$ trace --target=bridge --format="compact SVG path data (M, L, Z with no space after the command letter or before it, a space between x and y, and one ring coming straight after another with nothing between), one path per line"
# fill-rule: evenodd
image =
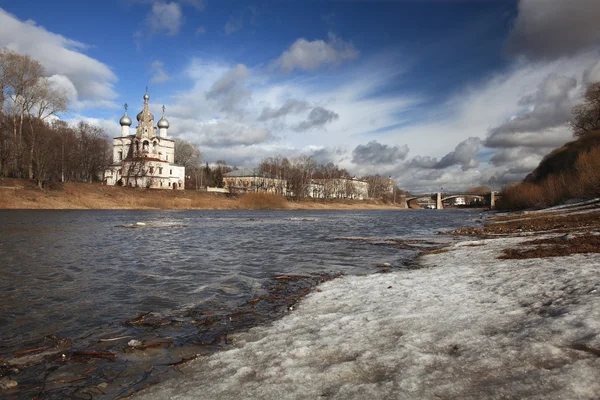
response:
M424 198L430 198L436 202L436 209L443 209L443 202L454 198L463 197L473 197L481 199L482 201L486 201L491 210L495 208L495 203L499 196L499 194L493 191L486 193L451 193L453 194L439 192L435 193L410 195L400 195L400 205L404 208L410 208L411 202Z

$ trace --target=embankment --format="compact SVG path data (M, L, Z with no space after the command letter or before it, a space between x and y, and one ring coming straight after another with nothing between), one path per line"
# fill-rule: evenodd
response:
M31 181L0 178L0 209L201 209L224 210L247 209L283 209L287 210L320 209L400 209L398 205L376 201L342 200L324 201L320 200L288 201L280 196L261 194L244 195L236 197L190 190L182 191L151 190L145 189L107 186L99 184L73 183L67 182L62 188L53 190L41 190Z

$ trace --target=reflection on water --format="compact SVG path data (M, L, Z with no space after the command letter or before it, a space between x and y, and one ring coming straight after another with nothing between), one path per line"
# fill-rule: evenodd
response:
M144 312L170 312L204 305L211 309L230 308L264 292L266 280L281 274L319 274L325 272L356 274L373 272L377 264L387 262L398 266L413 253L388 246L377 246L364 241L336 239L352 237L377 238L417 238L439 231L475 223L475 212L449 211L187 211L0 211L0 271L2 275L0 282L0 354L24 341L53 333L62 337L78 337L109 323L122 321Z

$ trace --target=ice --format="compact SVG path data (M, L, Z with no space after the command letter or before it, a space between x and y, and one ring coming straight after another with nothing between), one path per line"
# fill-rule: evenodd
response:
M596 255L576 255L543 259L501 260L496 259L503 248L518 246L524 238L502 238L457 243L446 252L422 257L422 269L364 276L348 276L324 283L287 316L268 326L259 327L235 336L233 348L189 363L179 378L169 380L140 393L137 397L147 399L457 399L598 399L600 388L600 257Z

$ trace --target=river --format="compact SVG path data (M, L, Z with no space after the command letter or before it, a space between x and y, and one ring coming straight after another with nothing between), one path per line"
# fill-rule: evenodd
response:
M200 307L204 310L234 309L248 300L264 293L268 284L278 275L367 274L376 272L378 264L387 263L397 268L407 265L417 252L412 246L404 249L384 244L386 239L407 240L432 239L434 232L478 224L481 212L461 210L376 211L133 211L4 211L0 212L0 272L0 357L23 347L24 343L52 334L71 339L86 337L146 312L173 314Z

